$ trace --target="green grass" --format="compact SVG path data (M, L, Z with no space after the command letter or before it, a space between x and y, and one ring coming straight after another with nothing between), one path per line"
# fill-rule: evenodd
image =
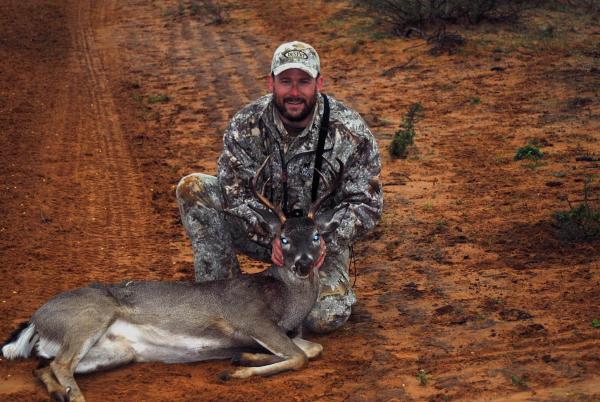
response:
M150 104L162 103L166 103L170 101L170 97L164 94L154 94L156 95L151 95L147 97L147 102Z
M417 380L418 380L420 385L422 386L426 386L428 383L428 375L426 371L422 369L420 370L419 370L416 376Z
M539 148L531 144L524 145L526 146L518 148L514 157L515 160L523 160L525 159L534 161L543 158L544 154Z
M512 384L521 387L527 387L526 380L525 376L518 376L514 374L510 377Z

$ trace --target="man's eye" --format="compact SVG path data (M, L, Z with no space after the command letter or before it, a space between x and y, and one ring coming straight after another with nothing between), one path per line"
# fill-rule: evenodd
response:
M280 239L282 244L286 245L290 242L289 241L286 237L281 237L281 239Z
M320 236L319 234L315 234L313 237L313 241L318 241L320 240Z

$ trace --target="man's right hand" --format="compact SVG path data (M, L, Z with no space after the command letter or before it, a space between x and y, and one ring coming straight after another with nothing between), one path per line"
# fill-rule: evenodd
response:
M273 263L277 266L283 266L284 264L284 260L282 248L280 239L277 237L273 240L272 245L272 250L271 259Z

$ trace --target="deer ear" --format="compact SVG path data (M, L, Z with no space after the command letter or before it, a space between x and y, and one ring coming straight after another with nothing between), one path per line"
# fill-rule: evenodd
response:
M258 214L259 224L271 235L275 234L281 225L281 223L277 215L269 210L258 208L250 204L248 206Z
M327 238L339 227L339 222L333 220L333 216L336 211L328 211L317 214L315 219L317 227L319 232L323 237Z

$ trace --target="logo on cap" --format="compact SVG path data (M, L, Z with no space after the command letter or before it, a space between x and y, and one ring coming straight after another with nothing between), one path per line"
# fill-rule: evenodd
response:
M286 58L294 60L303 59L307 60L308 59L308 55L302 51L298 50L289 50L285 52L284 51L283 56Z

